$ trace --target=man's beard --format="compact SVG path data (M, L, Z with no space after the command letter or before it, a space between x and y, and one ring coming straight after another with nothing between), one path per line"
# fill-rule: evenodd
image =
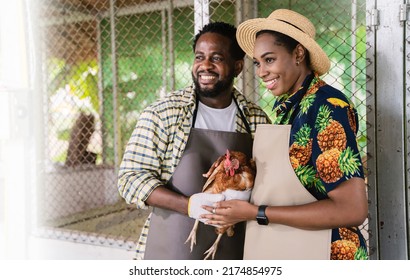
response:
M192 73L192 78L194 82L195 86L195 92L198 96L212 98L216 97L222 94L224 91L229 90L233 83L234 78L234 74L228 76L230 77L226 79L222 81L220 80L212 87L214 88L205 88L207 89L201 88L197 78L196 79Z

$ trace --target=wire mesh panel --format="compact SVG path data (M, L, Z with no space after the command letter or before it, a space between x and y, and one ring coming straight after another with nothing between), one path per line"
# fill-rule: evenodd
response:
M206 16L212 21L224 21L236 25L247 18L268 16L275 8L288 8L300 12L312 20L317 29L317 40L332 60L331 71L324 76L325 81L339 89L351 98L359 111L360 121L359 147L366 163L366 113L365 76L366 59L365 0L352 1L348 0L316 1L305 0L285 1L214 1L184 0L162 1L122 0L39 0L41 4L41 26L42 56L47 136L46 140L45 163L46 179L39 195L38 205L42 205L38 219L49 235L81 242L98 243L132 249L148 213L126 204L119 196L117 190L117 170L126 144L142 110L159 97L171 90L183 87L191 83L191 67L193 59L192 42L194 35L196 13L195 6L199 3L209 3ZM274 98L255 77L252 64L248 60L247 66L237 81L237 86L270 114Z

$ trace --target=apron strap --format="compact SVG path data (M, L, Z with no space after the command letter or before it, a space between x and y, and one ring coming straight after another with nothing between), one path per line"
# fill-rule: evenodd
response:
M245 125L246 129L249 134L251 134L251 130L248 122L239 106L239 105L237 101L233 95L233 99L237 107L240 114L241 118Z
M199 99L197 95L196 97L196 105L195 109L193 113L193 119L192 126L190 127L195 128L195 126L197 115L199 103Z

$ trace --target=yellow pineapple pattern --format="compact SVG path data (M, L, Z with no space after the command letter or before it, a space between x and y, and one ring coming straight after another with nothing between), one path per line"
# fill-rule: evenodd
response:
M355 259L355 255L358 249L358 248L352 241L346 240L338 240L333 242L332 241L331 250L331 260L353 260Z
M316 161L317 168L319 175L325 183L333 183L339 180L343 175L343 173L340 168L338 161L339 157L341 153L338 149L334 148L334 149L327 150L318 157Z
M349 124L352 130L352 131L356 132L357 128L356 117L355 119L355 114L354 110L352 106L350 106L348 110L348 116Z
M294 165L297 167L299 165L306 165L310 158L311 158L312 150L312 140L310 137L311 129L308 125L304 125L295 135L295 140L292 144L290 148L290 152L289 152L291 159L291 163L292 161L292 157L295 164L297 162L294 160L297 160L298 165Z
M360 246L360 240L358 234L353 231L356 227L350 228L352 229L346 228L339 228L339 234L342 239L332 242L331 247L331 260L368 260L367 251L365 248Z
M360 246L360 242L359 237L356 233L351 230L347 228L339 228L339 234L343 240L347 240L351 241L358 247Z
M292 167L294 170L298 168L300 164L299 163L298 159L293 156L292 157L291 155L290 160Z
M329 149L336 148L342 150L346 148L346 141L347 143L345 131L342 125L337 121L332 119L330 115L331 111L327 105L322 105L319 109L318 116L315 125L319 132L317 137L319 146L322 151L325 151Z
M353 153L353 150L349 147L346 148L346 143L347 141L345 132L343 126L338 122L331 118L331 111L327 105L322 105L319 109L318 116L316 120L315 125L318 131L318 144L322 152L316 159L317 172L324 182L329 183L337 182L343 176L351 176L359 171L361 163L359 157ZM339 102L342 100L339 99L330 101L340 106L344 106L346 104Z

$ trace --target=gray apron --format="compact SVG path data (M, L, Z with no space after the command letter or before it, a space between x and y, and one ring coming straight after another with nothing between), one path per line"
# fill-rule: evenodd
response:
M218 131L203 129L191 128L190 135L181 159L166 187L185 196L190 196L201 191L206 179L201 175L208 171L214 161L225 153L227 149L243 151L248 157L252 157L252 137L250 133L242 133ZM205 257L204 253L212 246L216 239L215 227L199 223L196 237L197 242L191 253L190 248L190 243L185 244L195 222L192 218L170 210L154 207L152 212L149 231L147 239L144 259L149 260L161 259L174 260L200 260ZM219 243L215 258L221 260L242 259L245 230L245 222L234 225L234 234L231 238L224 234ZM239 108L238 109L248 129L250 129ZM196 114L194 113L194 124Z
M253 155L256 162L257 174L253 191L251 197L251 202L257 205L280 206L295 205L299 205L317 201L306 189L300 182L291 165L289 157L289 141L291 125L258 125L256 130L253 151ZM256 221L248 221L246 230L246 234L244 254L244 259L281 259L285 260L292 259L298 259L302 260L307 259L330 259L331 237L331 229L321 230L305 230L284 225L271 223L266 226L262 225L258 225Z

